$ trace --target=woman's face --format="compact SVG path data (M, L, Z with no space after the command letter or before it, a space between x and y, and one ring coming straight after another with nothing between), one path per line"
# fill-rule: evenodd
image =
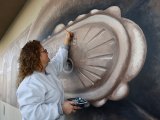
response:
M40 50L40 60L44 68L46 67L50 59L49 59L47 50L42 47Z

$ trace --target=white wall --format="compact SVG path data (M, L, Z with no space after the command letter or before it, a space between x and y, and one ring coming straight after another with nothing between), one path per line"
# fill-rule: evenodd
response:
M14 21L7 31L6 33L0 41L0 57L1 55L0 62L0 120L20 120L21 118L21 116L19 110L15 107L16 101L11 101L12 98L15 97L13 91L10 91L14 86L10 84L15 84L15 80L14 80L10 77L15 77L14 75L10 74L9 70L13 70L13 66L12 68L8 68L9 65L8 64L11 63L12 65L12 58L13 56L11 55L13 51L18 50L16 49L12 49L12 46L11 46L18 38L19 40L19 35L25 31L27 29L29 29L29 27L33 22L36 18L44 2L44 0L28 0L28 1L20 12L19 14ZM3 59L5 55L7 59ZM4 74L4 70L6 71L6 74ZM9 102L9 104L5 102L5 101ZM4 67L4 65L6 65L5 68ZM14 63L16 63L15 60ZM8 63L7 64L3 64L6 63ZM12 93L13 97L11 95ZM11 105L14 104L14 106ZM16 72L16 67L15 70Z
M21 115L19 109L16 108L4 102L0 101L0 120L21 120Z

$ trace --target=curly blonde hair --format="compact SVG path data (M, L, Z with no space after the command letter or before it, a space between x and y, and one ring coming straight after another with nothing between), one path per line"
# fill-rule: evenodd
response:
M42 47L41 43L39 42L41 41L34 40L32 41L27 42L23 48L22 48L19 59L19 72L17 82L17 87L18 87L25 77L30 75L35 71L41 70L43 67L40 60L40 50Z

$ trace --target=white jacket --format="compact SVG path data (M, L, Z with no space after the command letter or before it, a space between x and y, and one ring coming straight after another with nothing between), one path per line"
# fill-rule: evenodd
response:
M64 96L63 87L61 82L58 78L58 74L63 70L63 66L64 62L66 62L68 56L68 52L67 48L64 47L60 47L55 57L49 63L46 68L46 73L38 72L35 71L32 75L26 77L21 83L17 90L17 98L19 105L20 111L22 115L22 119L25 120L64 120L64 114L63 116L62 106L61 106L64 101Z

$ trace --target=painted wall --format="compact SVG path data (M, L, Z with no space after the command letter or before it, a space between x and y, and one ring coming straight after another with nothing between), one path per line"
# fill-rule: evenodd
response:
M92 106L86 109L78 111L78 112L71 116L69 116L69 119L74 120L103 120L107 119L112 120L156 120L160 119L160 114L159 116L160 108L160 91L159 93L160 87L160 53L159 55L160 47L160 23L159 25L160 17L159 11L160 9L160 0L119 0L121 1L113 0L87 0L89 1L84 0L76 2L76 0L74 1L63 0L62 3L66 3L68 9L65 12L63 8L54 9L60 11L60 15L59 15L54 19L56 22L54 26L58 24L63 22L65 24L77 17L80 14L87 13L91 10L96 8L99 9L105 9L112 5L116 5L120 7L122 11L122 16L130 19L137 23L142 29L146 37L148 49L147 54L147 58L145 64L143 68L139 74L130 84L130 94L124 99L120 101L108 101L104 106L100 108L96 108ZM44 34L38 36L38 33L34 33L32 37L36 37L42 40L52 33L53 28L49 28L47 32L43 32ZM5 50L10 42L6 42L2 41L2 48L1 49ZM19 34L32 22L30 21L26 26L22 28L18 34L14 38L16 39ZM4 67L3 71L7 71L6 68L8 67ZM7 41L12 40L10 36ZM55 5L56 6L59 2L56 2ZM7 64L1 64L4 66Z
M4 61L2 56L8 51L12 51L14 49L9 49L11 48L11 44L15 42L18 39L25 39L24 37L18 36L23 33L26 34L25 30L30 28L30 26L32 23L36 18L42 6L44 1L42 0L28 0L28 1L18 15L6 33L0 41L0 83L0 120L21 120L21 116L19 110L14 107L18 105L17 104L15 92L16 91L15 82L12 82L15 81L17 73L16 74L17 69L16 68L18 67L13 67L13 66L17 66L17 58L13 57L12 67L14 69L8 68L7 68L6 64L4 64ZM10 96L11 99L9 99L7 99L7 96ZM7 73L4 74L2 72L3 70ZM10 100L13 99L15 99L16 100L12 101ZM11 73L10 71L16 71ZM3 67L5 66L6 66L5 68ZM9 57L8 59L10 59ZM12 79L12 81L10 80ZM8 92L7 90L8 88ZM12 78L11 77L12 75Z

